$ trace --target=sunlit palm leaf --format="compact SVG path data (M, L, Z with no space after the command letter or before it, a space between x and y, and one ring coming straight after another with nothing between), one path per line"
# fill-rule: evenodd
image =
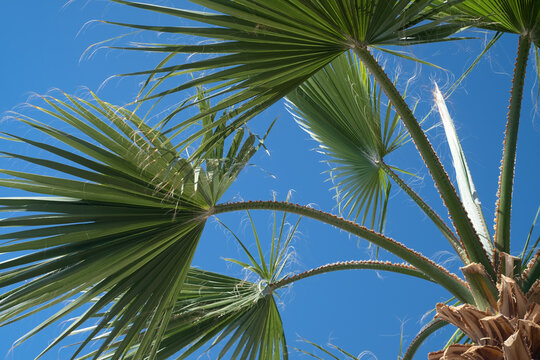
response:
M511 33L529 36L532 42L535 46L536 55L540 46L540 2L533 0L467 0L463 2L438 12L435 17L439 17L449 19L456 22L469 23L476 27L494 30L500 33ZM436 0L433 5L438 8L445 3L441 0ZM540 75L540 64L536 60L536 70L539 77Z
M265 0L242 0L232 1L210 0L192 0L196 3L216 12L199 12L120 0L112 0L120 3L206 24L201 27L170 27L126 24L121 25L146 30L190 35L215 40L198 45L182 40L180 44L150 44L130 48L137 50L178 54L184 53L211 54L215 57L173 65L161 64L158 68L137 73L149 75L151 79L158 74L170 79L184 71L202 73L176 87L153 91L145 97L158 97L191 88L203 84L213 84L209 96L220 96L221 101L207 111L214 112L239 104L237 108L221 117L221 121L231 118L236 118L229 127L236 128L287 94L338 56L349 49L374 45L410 45L445 40L463 27L459 24L448 24L441 20L426 22L426 17L438 11L431 8L427 11L432 0L420 0L412 2L408 0L375 1L371 0L310 1L292 0L277 0L270 3ZM199 115L169 128L169 132L185 127L205 115ZM185 141L185 145L203 134L202 130Z
M183 287L176 301L171 318L163 337L156 359L166 359L174 356L178 359L183 359L208 343L212 343L211 347L221 344L221 349L216 358L239 359L287 359L286 344L280 316L271 293L267 293L260 284L197 269L191 268L188 273ZM135 344L126 355L124 359L133 359L140 344ZM78 359L85 359L93 357L95 353L92 352ZM105 354L98 359L112 359L112 354ZM112 346L116 346L122 344L118 342ZM106 336L97 337L96 341Z
M207 184L212 185L204 189L209 196L213 204L217 202L225 192L258 149L262 146L264 147L264 141L272 128L275 121L271 123L268 129L262 138L252 133L246 128L240 128L233 132L232 141L228 142L226 147L224 138L220 138L214 144L212 141L227 125L223 123L213 128L213 124L217 121L215 113L211 113L201 118L201 127L210 129L203 137L198 147L211 149L202 158L198 159L197 163L204 162L205 166L206 176L214 180L210 183L204 181L203 185ZM211 108L210 100L206 97L206 92L200 87L197 95L199 100L198 107L201 113L206 112L207 109Z
M157 351L190 264L210 209L255 151L253 137L242 140L243 135L237 135L229 153L229 162L215 166L211 174L181 158L164 136L148 127L133 113L96 99L98 105L68 96L65 101L45 97L48 107L36 108L62 124L57 128L21 115L19 120L37 133L42 141L36 141L28 134L24 136L5 134L9 139L29 145L39 152L49 154L45 159L4 152L8 156L62 174L58 177L41 175L30 172L2 170L9 178L0 179L1 186L53 196L0 198L1 211L12 212L13 216L0 221L2 227L25 226L23 230L1 234L0 252L21 255L0 263L0 287L17 286L0 296L0 324L7 324L70 298L70 303L18 341L24 340L100 295L100 299L54 341L45 352L99 311L107 312L96 328L111 330L100 344L98 354L107 350L110 344L115 343L114 359L122 358L135 340L141 342L136 356L150 356ZM130 329L118 343L118 337L125 329Z
M477 233L484 249L488 255L492 256L493 252L493 242L487 227L480 200L474 184L472 176L464 153L455 128L454 123L450 115L443 96L436 83L435 85L434 96L436 105L438 109L445 132L446 137L451 152L453 164L456 176L456 180L460 194L461 199L469 217L470 218Z
M331 177L336 185L337 199L342 211L347 215L357 219L363 211L362 221L365 222L371 212L370 221L371 227L383 225L386 212L387 202L391 184L388 176L380 164L384 157L398 148L406 139L405 134L399 126L399 117L392 112L391 106L382 104L380 89L370 77L366 69L354 56L348 53L340 57L288 95L292 110L302 128L320 143L320 150L330 157Z

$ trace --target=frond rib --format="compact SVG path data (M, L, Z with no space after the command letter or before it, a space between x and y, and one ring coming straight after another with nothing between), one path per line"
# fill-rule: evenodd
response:
M314 219L336 227L352 234L360 237L396 255L421 271L461 300L471 304L474 300L466 284L455 275L423 255L415 251L392 239L360 225L354 222L343 219L331 214L296 204L272 201L249 201L243 202L219 204L214 207L213 213L216 214L235 211L250 210L252 209L285 211Z
M291 275L269 285L273 289L277 289L283 287L299 280L318 275L330 272L346 270L365 269L379 270L399 273L420 278L429 281L434 281L416 268L404 263L400 264L392 263L388 261L385 262L381 261L357 260L359 261L347 261L331 263L314 268L295 275Z

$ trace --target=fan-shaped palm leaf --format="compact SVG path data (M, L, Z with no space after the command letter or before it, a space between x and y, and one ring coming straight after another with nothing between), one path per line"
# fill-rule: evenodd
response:
M449 1L434 7L433 0L376 0L305 1L301 0L280 0L271 4L264 0L239 0L235 1L197 0L192 1L218 13L192 11L121 0L112 0L120 3L206 24L201 27L160 27L143 25L119 24L134 28L203 37L217 42L193 45L194 43L145 45L131 49L169 53L156 69L137 73L149 75L149 81L157 75L164 75L150 90L146 98L163 96L204 84L211 86L208 97L219 97L220 101L207 112L218 112L236 104L235 110L223 114L212 126L234 119L231 123L195 152L191 157L198 158L232 130L240 126L294 89L344 52L353 49L377 80L403 120L429 170L454 222L457 231L471 260L483 263L494 277L489 260L477 242L477 237L453 187L420 125L397 90L368 50L368 46L387 45L408 45L447 40L449 36L463 28L462 23L447 23L444 18L428 21L439 12L463 0ZM214 57L168 66L177 53L218 54ZM158 90L160 84L169 84L184 72L194 73L198 71L202 73L176 87ZM167 128L174 136L207 114L203 113ZM210 129L204 128L182 140L180 146L186 147ZM164 121L166 122L185 107L180 106Z
M287 96L292 105L292 109L301 127L319 142L321 151L331 158L331 178L336 184L338 202L347 216L351 216L356 220L363 210L363 223L371 210L370 222L372 229L377 223L383 226L390 187L390 180L381 164L385 156L398 148L406 139L406 134L399 127L399 117L391 112L391 105L387 105L385 111L381 99L381 92L376 83L370 77L367 71L354 55L348 53L338 58Z
M50 197L17 197L0 199L1 210L13 213L13 217L0 220L0 227L18 226L31 227L1 235L0 252L23 254L0 263L0 287L18 285L0 296L0 324L6 324L69 299L70 303L18 341L23 340L89 302L97 295L102 297L45 350L49 349L99 311L107 311L96 329L109 328L109 332L101 344L97 354L107 350L123 331L129 329L116 346L113 359L122 358L135 340L141 342L136 357L155 354L172 313L210 209L256 150L254 135L248 136L244 141L242 130L237 134L228 153L228 161L210 166L211 173L181 158L167 138L147 126L133 113L96 99L98 105L68 96L65 101L45 97L48 107L37 109L60 121L65 131L26 117L18 118L48 140L39 142L28 136L5 134L11 140L28 144L41 152L48 152L51 156L41 158L3 152L7 156L60 173L60 178L18 171L2 170L9 178L0 179L0 185L30 192L45 194ZM209 163L216 158L208 154Z
M167 359L173 356L182 360L211 341L212 347L220 343L224 343L217 358L238 359L251 359L258 355L258 359L288 359L286 343L280 316L272 294L267 292L260 284L198 269L192 268L188 273L181 291L175 303L171 318L164 333L160 348L156 355L156 359ZM135 343L123 359L134 359L140 343ZM122 342L119 341L111 346L111 353L100 356L102 360L111 358ZM96 352L91 352L79 358L81 360L94 357ZM107 336L106 333L94 339L99 340Z
M214 84L208 96L221 96L221 101L207 111L214 112L239 104L235 110L222 116L221 121L237 116L231 127L237 127L283 97L338 56L349 49L377 45L407 45L446 40L448 36L461 29L461 24L448 24L441 20L425 22L437 9L427 8L433 0L399 0L383 1L363 0L315 1L281 0L270 3L264 0L238 0L233 2L217 0L194 0L193 2L219 13L192 11L121 0L112 0L120 3L206 24L202 27L156 26L119 24L133 28L177 34L185 34L215 40L201 45L193 45L184 41L179 44L147 44L129 49L175 54L190 53L220 55L210 58L169 66L172 55L156 69L136 73L153 76L162 74L167 79L184 72L205 71L201 75L178 86L147 95L147 97L159 97L203 84ZM172 127L169 131L180 129L197 120L202 114ZM186 145L205 130L201 131L185 141ZM439 7L445 8L456 0Z
M239 265L257 276L257 283L192 268L188 273L185 283L177 300L172 316L157 354L157 359L166 359L176 354L181 360L211 341L213 346L223 342L218 358L243 359L288 359L288 353L281 320L273 295L276 289L271 285L284 279L282 273L290 259L289 247L299 223L300 217L288 232L287 213L283 213L280 220L274 211L273 237L270 243L270 257L265 258L262 242L257 232L255 223L248 212L259 257L258 262L240 238L224 224L220 222L235 238L249 259L249 263L233 259L225 259ZM141 343L135 343L125 358L132 359ZM121 346L119 342L111 347L111 354L105 354L99 359L110 359L115 352L114 346ZM106 337L107 333L96 336L97 330L92 328L94 340L98 341ZM93 351L84 356L80 360L95 356Z

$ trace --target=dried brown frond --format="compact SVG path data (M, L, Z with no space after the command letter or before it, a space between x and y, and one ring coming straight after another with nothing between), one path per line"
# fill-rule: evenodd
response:
M443 350L429 353L428 360L540 360L540 282L535 283L527 295L524 294L515 280L502 274L498 285L499 297L495 313L479 310L475 306L467 304L454 307L441 304L437 304L437 316L460 328L475 344L454 344Z

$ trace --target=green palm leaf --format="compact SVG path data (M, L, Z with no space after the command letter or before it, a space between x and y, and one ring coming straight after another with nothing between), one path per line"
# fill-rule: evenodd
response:
M296 116L301 127L317 141L322 152L330 157L331 169L331 178L336 185L337 199L343 213L348 217L351 216L356 220L363 211L362 222L365 222L371 211L370 222L372 228L378 224L381 228L384 222L391 183L389 178L381 164L384 157L400 147L407 139L406 135L399 126L399 117L391 112L391 105L383 106L381 99L381 92L375 81L371 79L367 71L354 55L348 53L337 59L288 95L292 111Z
M425 22L437 9L427 8L433 0L396 0L386 1L361 0L317 1L285 0L273 1L270 6L266 0L241 0L233 1L211 0L193 0L198 4L217 13L186 10L121 0L112 0L131 6L205 24L199 27L152 26L114 23L138 29L189 35L215 40L201 45L193 45L184 41L179 44L149 44L128 48L135 50L162 52L172 55L185 53L212 54L210 58L173 65L168 64L175 56L170 56L155 69L135 73L149 75L149 81L158 76L163 76L157 83L162 85L164 80L186 72L200 72L195 78L172 88L152 87L146 98L160 97L204 84L211 86L209 97L219 96L221 100L207 112L216 112L238 104L235 110L222 115L215 126L232 118L236 118L228 127L233 129L240 126L294 89L341 54L350 49L376 45L408 45L447 40L449 36L462 28L461 24L449 24L441 20ZM168 128L171 133L183 128L205 115L201 114ZM204 129L185 140L182 144L188 144L209 129ZM166 121L190 104L175 110Z
M218 220L235 238L249 259L249 263L233 259L225 259L241 266L245 270L250 271L260 279L256 282L252 282L192 268L188 273L186 280L176 303L172 316L157 354L157 359L165 359L175 355L182 360L211 341L210 349L220 343L222 347L217 358L238 359L288 359L288 353L281 320L273 295L277 289L271 286L284 278L283 269L288 265L290 258L289 247L299 223L300 217L288 232L287 213L283 213L280 220L275 211L269 260L265 258L262 242L258 234L254 220L248 213L259 256L259 262L255 259L242 240L225 224ZM140 342L132 345L126 359L134 358ZM97 335L97 329L93 329L91 336L96 341L103 339L107 334ZM105 354L99 359L110 359L116 350L112 345L110 354ZM78 359L82 360L94 356L96 352L91 352Z
M271 287L283 280L287 276L283 272L291 258L290 245L295 235L302 217L298 217L294 225L289 227L287 219L287 212L283 212L280 220L278 220L277 211L273 210L273 216L272 239L269 246L270 254L269 259L266 259L263 244L259 236L256 225L249 211L247 211L257 249L259 260L254 257L241 239L225 224L218 220L233 236L241 247L243 251L249 259L249 263L243 262L233 259L225 259L237 264L250 271L260 278L265 284ZM290 201L291 191L286 196L286 201Z
M535 0L465 0L465 1L448 8L444 11L438 13L439 16L454 16L454 21L472 22L474 26L492 30L530 36L533 41L538 47L540 44L540 3ZM442 1L435 1L435 5L445 3Z
M497 31L499 33L512 33L528 37L535 46L535 52L537 53L540 46L540 3L535 0L467 0L452 7L436 12L436 17L443 18L454 22L469 23L476 27ZM434 2L434 6L440 10L445 1L438 0ZM540 77L540 65L538 61L536 63L536 70Z
M108 104L96 98L97 104L67 96L65 101L46 97L47 107L36 107L44 115L48 114L63 125L56 127L20 115L19 120L39 134L43 141L35 141L29 136L6 134L7 139L24 143L49 156L41 158L3 152L7 156L62 174L58 177L28 172L1 170L8 178L0 179L0 185L20 190L44 194L49 197L17 197L0 199L1 210L13 215L0 221L2 227L24 226L26 228L0 235L0 252L22 254L0 263L0 287L16 286L0 296L0 324L4 325L69 299L73 300L18 341L22 341L74 311L88 304L96 297L101 296L82 316L51 343L44 353L99 312L107 311L95 330L109 329L108 335L104 337L96 354L106 352L114 343L115 351L112 359L122 359L135 341L141 342L135 357L155 355L166 329L210 210L259 146L253 134L244 139L243 131L238 131L228 152L228 162L218 161L215 152L206 156L207 169L182 159L167 138L147 126L132 112ZM223 144L214 151L225 150ZM76 352L81 351L92 336Z
M217 358L238 359L252 359L256 357L260 359L287 359L286 344L280 316L274 298L260 284L198 269L190 268L183 287L176 300L170 321L167 326L156 359L166 359L174 356L182 360L211 341L211 348L221 343L222 347ZM133 344L123 359L134 359L141 343ZM110 359L121 344L120 340L111 347L111 353L102 355L99 359ZM78 359L92 358L97 352L91 352ZM98 341L107 335L94 337Z

